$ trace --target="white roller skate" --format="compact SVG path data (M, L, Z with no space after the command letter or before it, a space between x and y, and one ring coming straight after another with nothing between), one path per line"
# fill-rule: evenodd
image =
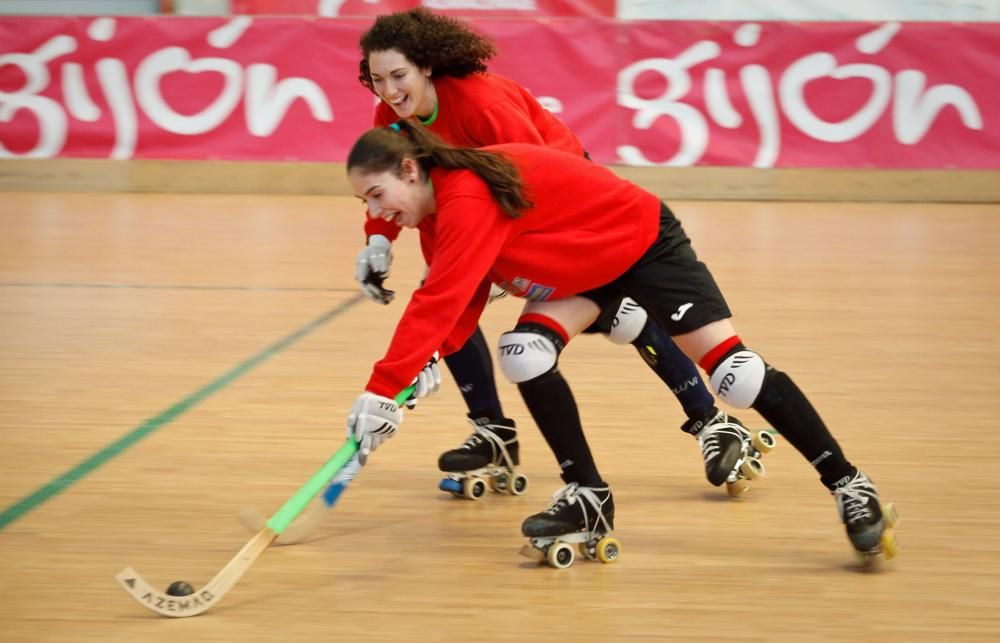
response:
M615 562L619 556L621 548L619 541L611 536L614 517L614 501L609 487L586 487L571 483L556 492L552 498L552 503L545 511L528 517L522 524L522 533L530 539L528 544L521 547L520 554L560 569L569 567L575 559L574 548L587 559L597 559L604 563Z
M882 503L874 485L864 472L858 470L853 477L845 477L836 483L832 493L836 501L841 520L845 525L847 534L859 561L865 566L873 566L882 561L894 558L898 552L898 545L893 528L899 523L898 515L892 503Z
M439 482L439 488L458 497L477 500L485 494L487 487L496 492L517 495L525 494L528 484L528 478L517 471L519 446L516 435L516 426L512 420L505 418L495 421L480 414L472 413L469 418L475 429L461 447L446 452L439 457L439 469L449 474Z
M763 430L751 433L739 420L714 407L702 420L688 420L681 429L697 437L705 463L706 476L711 484L718 486L725 482L729 496L739 497L749 490L752 481L765 476L765 468L761 461L762 456L772 450L776 444L775 433Z

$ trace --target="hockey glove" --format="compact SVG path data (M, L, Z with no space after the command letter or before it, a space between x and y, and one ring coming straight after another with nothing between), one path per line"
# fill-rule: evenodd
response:
M367 246L358 253L356 260L355 278L359 283L364 294L371 299L384 305L390 303L394 297L394 291L388 290L382 287L383 282L389 275L389 271L392 260L391 243L388 238L382 235L375 234L369 238Z
M403 418L403 412L392 399L374 394L366 391L357 398L352 407L347 420L347 435L354 438L359 444L359 459L362 464L366 462L368 455L386 440L392 437L396 432Z

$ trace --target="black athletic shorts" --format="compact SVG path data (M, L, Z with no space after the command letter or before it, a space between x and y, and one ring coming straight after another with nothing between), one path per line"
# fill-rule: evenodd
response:
M731 312L721 292L706 265L698 259L681 224L667 206L661 203L659 235L653 244L631 268L610 284L580 294L596 303L602 310L598 320L584 332L609 332L623 296L632 297L669 335L677 335L692 331L710 323L731 317Z

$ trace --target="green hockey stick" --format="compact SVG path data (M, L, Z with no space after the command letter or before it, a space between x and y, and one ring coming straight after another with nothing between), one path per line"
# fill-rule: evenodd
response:
M128 567L116 575L116 579L130 596L147 609L169 617L188 617L203 613L219 602L258 558L284 530L309 504L315 495L320 492L359 449L357 441L349 437L321 468L284 504L234 557L203 587L186 596L172 596L159 591L142 578L133 568ZM395 397L396 405L402 405L415 388L410 385Z

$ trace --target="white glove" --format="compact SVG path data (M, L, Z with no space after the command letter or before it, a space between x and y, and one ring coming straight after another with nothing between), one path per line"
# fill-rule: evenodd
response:
M383 304L389 304L394 297L394 292L383 288L382 283L389 275L389 271L392 260L391 241L383 235L375 234L369 238L367 246L357 254L355 277L359 283L364 294L373 300Z
M402 411L393 400L370 392L365 392L358 397L354 403L347 419L347 436L355 439L359 444L359 459L364 465L368 455L373 451L377 449L380 444L394 435L403 419Z
M432 356L424 367L411 383L414 389L410 396L405 403L408 409L412 409L416 406L417 400L435 393L439 390L441 383L441 376L438 364L440 359L440 354L436 350Z

